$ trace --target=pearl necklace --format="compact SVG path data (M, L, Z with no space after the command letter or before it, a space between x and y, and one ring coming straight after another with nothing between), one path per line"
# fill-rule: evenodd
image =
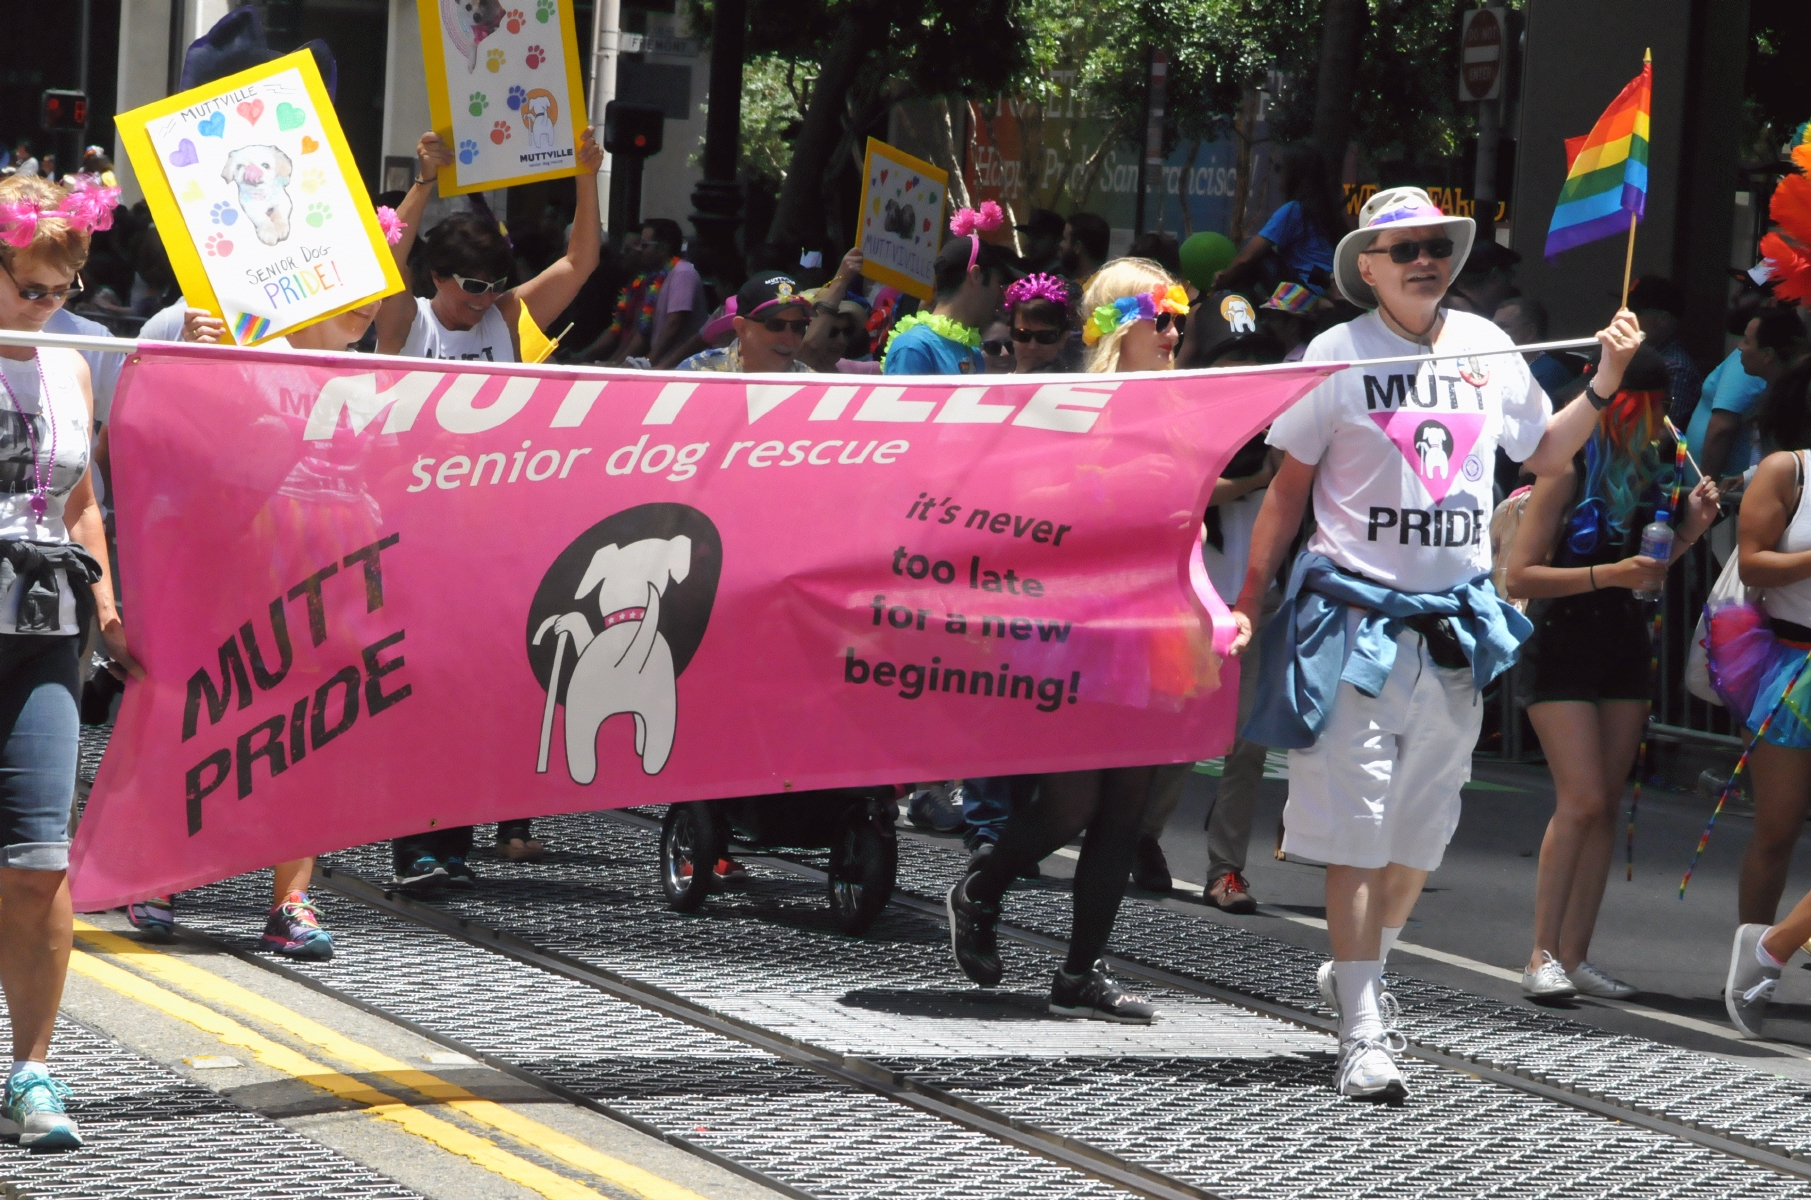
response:
M0 390L4 390L8 401L24 426L31 446L34 490L29 503L35 519L42 521L48 509L48 489L53 480L57 449L57 428L48 382L42 364L41 351L35 351L33 357L40 383L40 409L49 429L50 453L48 463L41 462L35 428L30 416L24 413L18 398L3 371L0 371Z

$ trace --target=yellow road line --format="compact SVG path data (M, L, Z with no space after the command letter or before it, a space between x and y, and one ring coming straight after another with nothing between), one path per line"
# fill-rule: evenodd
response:
M650 1200L704 1200L696 1193L634 1165L602 1153L569 1136L427 1072L411 1067L193 963L186 958L76 921L77 936L96 950L120 956L134 967L201 998L232 1009L284 1031L363 1072L378 1075L448 1105L472 1119L507 1134L559 1160Z
M364 1114L394 1123L411 1134L469 1160L499 1176L553 1200L606 1200L603 1194L520 1157L445 1120L420 1111L375 1088L318 1063L201 1004L191 1001L139 976L78 950L71 954L70 969L125 996L193 1025L226 1044L246 1048L260 1063L363 1107Z

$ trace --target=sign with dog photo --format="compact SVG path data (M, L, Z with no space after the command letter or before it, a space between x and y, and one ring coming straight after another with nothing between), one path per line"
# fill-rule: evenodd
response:
M402 282L311 52L305 50L117 116L117 126L188 303L220 315L237 345L257 345L402 289Z
M871 137L867 142L860 207L861 219L859 243L864 259L862 275L928 302L934 297L934 265L946 228L947 172Z
M588 122L577 42L573 0L417 0L432 127L454 152L455 164L439 171L439 191L445 196L579 174L576 143Z

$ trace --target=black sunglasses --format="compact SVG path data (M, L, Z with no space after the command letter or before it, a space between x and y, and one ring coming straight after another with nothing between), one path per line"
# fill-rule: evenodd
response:
M0 269L4 270L14 286L21 299L29 303L37 303L48 299L58 303L63 303L71 297L81 294L84 289L84 284L78 271L72 284L59 288L20 285L10 269L0 262Z
M767 331L775 334L788 330L796 334L804 335L810 324L810 320L788 320L774 317L765 319L762 323Z
M1162 312L1155 317L1153 323L1155 331L1160 334L1164 333L1173 324L1176 332L1179 336L1184 333L1187 319L1185 315Z
M1387 253L1394 264L1405 265L1415 262L1424 248L1431 259L1439 260L1451 257L1455 244L1450 238L1437 237L1418 241L1399 242L1386 248L1372 248L1361 252L1369 254Z
M482 295L488 292L500 292L507 290L508 278L491 281L453 274L452 277L464 292L474 295Z
M1059 329L1031 330L1014 327L1011 335L1014 342L1035 342L1040 345L1051 345L1062 339L1066 332Z
M1010 340L1002 339L988 339L980 342L980 348L985 355L992 356L1009 356L1015 353L1014 346Z

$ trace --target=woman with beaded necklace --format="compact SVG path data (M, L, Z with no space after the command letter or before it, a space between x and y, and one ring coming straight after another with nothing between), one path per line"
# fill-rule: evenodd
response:
M112 592L104 533L89 468L93 406L88 366L75 350L0 346L0 973L12 1031L13 1063L5 1088L0 1131L16 1133L22 1146L44 1149L79 1147L82 1139L65 1109L68 1087L51 1077L45 1064L71 951L73 916L67 882L69 818L75 791L79 735L80 649L92 615L117 675L143 676L130 654ZM86 180L70 192L36 176L0 179L0 329L36 333L79 284L92 230L109 228L117 191Z

